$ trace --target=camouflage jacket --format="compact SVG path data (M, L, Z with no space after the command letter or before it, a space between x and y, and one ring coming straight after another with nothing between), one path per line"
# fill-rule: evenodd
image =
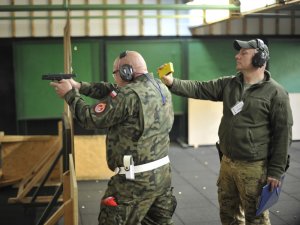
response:
M115 85L103 82L99 83L88 83L82 82L80 91L73 89L65 95L65 99L68 104L74 116L81 126L88 129L104 128L108 128L106 140L107 162L110 169L113 170L117 167L123 166L123 155L132 155L135 166L154 161L168 155L169 145L169 133L173 125L174 117L171 95L167 87L158 79L154 79L152 74L148 74L140 76L125 86L117 89ZM136 175L136 182L140 181L143 182L152 180L148 178L154 174L145 172ZM89 105L81 98L80 94L88 96L100 100L96 105ZM165 165L163 170L160 169L155 172L156 176L161 176L158 172L168 173L163 175L169 176L169 165ZM165 104L162 103L165 98ZM164 182L162 178L160 182ZM153 181L157 178L152 178Z

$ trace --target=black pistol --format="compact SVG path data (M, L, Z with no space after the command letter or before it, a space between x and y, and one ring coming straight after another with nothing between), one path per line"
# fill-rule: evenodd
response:
M76 77L76 74L67 74L59 73L57 74L48 74L42 75L42 80L61 81L59 80L66 79L70 79Z

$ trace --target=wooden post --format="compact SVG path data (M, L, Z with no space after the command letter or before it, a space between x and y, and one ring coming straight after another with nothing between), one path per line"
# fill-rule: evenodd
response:
M70 12L68 9L67 13L67 17L66 24L64 28L64 73L70 74L71 72L72 74L72 57L71 38L71 34L70 36L71 29L70 16ZM71 135L71 140L68 142L71 143L71 152L68 153L70 153L74 156L74 140L73 121L72 115L71 113L68 105L65 101L64 106L64 114L66 115L70 125ZM74 158L73 161L75 162Z
M1 179L3 174L2 169L2 153L1 155L2 151L1 152L2 147L1 142L0 143L0 181ZM0 136L4 136L4 131L0 131Z
M56 225L60 218L64 217L64 224L67 225L78 225L79 223L78 202L78 188L76 178L75 170L73 162L73 157L70 153L69 157L69 161L70 169L64 173L63 192L63 196L64 202L56 211L44 224L45 225Z

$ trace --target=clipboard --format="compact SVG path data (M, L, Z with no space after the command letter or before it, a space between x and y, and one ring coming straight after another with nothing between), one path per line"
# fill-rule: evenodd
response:
M281 178L281 185L273 190L274 191L270 192L270 184L265 185L262 189L262 190L256 213L256 216L260 215L263 212L268 209L276 203L277 203L278 200L280 195L285 175L284 174Z

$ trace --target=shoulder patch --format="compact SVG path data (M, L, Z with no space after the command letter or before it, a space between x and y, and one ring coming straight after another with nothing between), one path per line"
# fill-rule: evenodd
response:
M96 113L100 113L104 111L106 108L106 103L100 102L102 103L98 103L95 107L94 110Z

